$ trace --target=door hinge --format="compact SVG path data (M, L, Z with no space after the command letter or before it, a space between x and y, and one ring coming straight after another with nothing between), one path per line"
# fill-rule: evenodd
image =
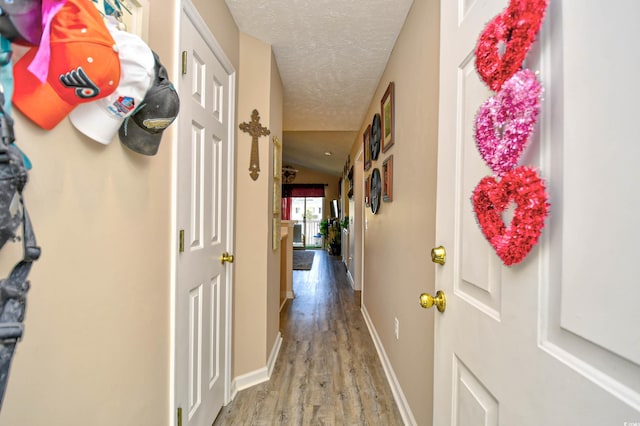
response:
M184 230L181 229L179 232L179 253L183 253L184 251Z
M177 409L177 426L182 426L182 409L183 408L179 407Z
M182 71L181 69L182 75L186 75L187 73L187 51L182 51L181 60L181 65Z

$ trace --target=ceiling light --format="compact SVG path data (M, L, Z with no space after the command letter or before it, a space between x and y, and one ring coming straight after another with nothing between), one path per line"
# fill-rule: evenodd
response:
M332 156L332 152L328 151L325 151L324 154L326 156Z

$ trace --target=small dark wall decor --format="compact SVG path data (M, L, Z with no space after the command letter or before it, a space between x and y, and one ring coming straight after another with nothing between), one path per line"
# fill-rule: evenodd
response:
M383 180L382 189L382 194L384 202L389 202L393 201L393 154L384 160L382 167Z
M373 161L377 161L381 148L381 121L380 114L376 113L373 118L371 126L371 134L370 138L371 152L371 157Z
M371 177L370 191L371 205L371 209L373 214L377 214L379 210L381 203L381 195L382 185L380 171L378 168L374 168Z
M371 130L371 125L368 125L363 135L363 141L364 163L364 172L370 169L372 164L371 153L371 146L370 142Z
M382 151L385 152L395 143L394 132L394 82L390 82L386 91L381 101L382 127Z

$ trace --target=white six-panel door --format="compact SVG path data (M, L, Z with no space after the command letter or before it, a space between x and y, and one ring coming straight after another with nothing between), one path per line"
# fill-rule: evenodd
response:
M543 29L524 65L537 72L544 88L542 108L532 143L519 163L538 167L549 188L551 209L541 241L521 264L509 267L503 265L481 233L469 202L473 190L482 177L492 174L478 154L473 135L473 119L481 104L492 94L478 76L474 66L474 46L485 25L506 7L509 0L441 1L440 131L438 169L437 242L447 249L446 265L436 265L436 287L447 294L447 311L436 314L435 350L434 425L532 426L549 425L640 425L640 248L640 191L637 187L640 177L640 145L638 135L640 50L635 45L640 38L640 4L637 0L597 1L551 0Z
M210 426L228 397L229 375L229 318L232 264L221 264L222 253L232 250L234 87L234 74L225 58L220 59L221 51L192 6L184 9L181 16L181 32L180 49L186 57L186 67L179 81L180 106L177 155L177 232L184 231L184 250L177 255L175 310L175 408L181 410L183 426Z

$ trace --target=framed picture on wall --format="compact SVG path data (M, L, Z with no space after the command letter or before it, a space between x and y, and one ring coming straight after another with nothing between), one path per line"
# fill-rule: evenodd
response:
M282 175L282 164L281 160L282 156L282 146L278 138L274 135L273 140L274 147L273 148L273 205L272 212L273 216L272 225L272 250L277 250L280 246L281 231L280 227L281 215Z
M381 151L381 117L379 113L375 113L370 126L370 137L371 155L372 161L377 161L379 154Z
M394 132L394 82L390 82L386 91L381 101L382 127L382 151L385 152L395 143Z
M383 161L382 170L383 177L382 192L382 197L385 202L389 202L393 201L393 154Z
M370 139L371 129L371 125L369 125L363 134L363 142L364 164L364 172L370 169L372 164L371 151Z
M382 181L380 172L379 168L374 168L371 175L370 189L371 209L373 214L377 214L381 205L382 199L381 193L382 189Z

